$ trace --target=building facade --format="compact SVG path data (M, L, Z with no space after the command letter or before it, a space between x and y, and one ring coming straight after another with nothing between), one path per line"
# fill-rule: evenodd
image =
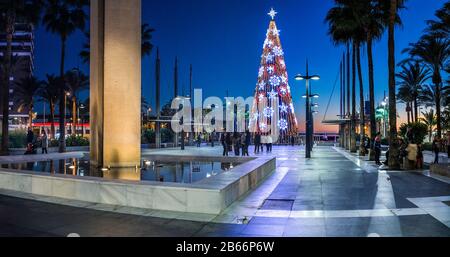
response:
M13 60L12 73L10 78L9 95L9 107L11 122L12 126L19 126L27 124L28 114L28 110L20 110L14 95L17 84L33 75L34 67L34 28L32 24L18 22L15 26L15 30L13 38L12 47ZM6 34L0 31L0 56L3 56L6 50L7 43L6 40ZM0 104L0 118L2 114L2 107Z

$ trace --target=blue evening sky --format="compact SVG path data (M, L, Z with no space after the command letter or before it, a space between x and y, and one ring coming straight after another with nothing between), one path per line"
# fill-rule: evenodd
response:
M189 64L194 66L194 87L203 89L204 97L215 96L224 97L228 88L230 96L252 96L255 87L263 44L270 19L267 14L272 6L278 13L276 20L279 29L295 105L300 124L304 122L304 102L301 98L305 89L304 82L293 81L294 74L305 72L305 62L308 57L310 64L310 72L320 74L321 80L313 84L314 90L321 95L319 113L316 127L323 131L334 131L334 127L324 127L320 126L337 75L343 47L334 46L327 34L328 25L323 22L327 12L333 5L333 0L151 0L143 0L143 21L156 29L151 42L160 48L162 63L162 103L169 101L173 93L173 72L175 55L179 60L179 86L181 95L183 86L187 95L189 84ZM401 50L419 38L425 26L425 20L433 19L435 11L443 6L446 0L408 0L407 5L408 9L401 12L404 26L396 31L397 62L403 58ZM57 37L48 33L41 25L36 32L35 74L42 79L46 73L58 74L60 55L60 43ZM387 56L387 35L374 45L375 76L377 102L381 100L388 83ZM153 107L155 98L154 85L155 71L154 63L156 52L156 47L151 55L143 60L142 74L143 82L143 93ZM87 72L89 67L82 63L78 55L85 40L81 32L77 32L68 41L66 69L79 67ZM338 86L326 119L335 119L339 110L338 103L339 91ZM365 87L368 88L366 52L364 48L362 59Z

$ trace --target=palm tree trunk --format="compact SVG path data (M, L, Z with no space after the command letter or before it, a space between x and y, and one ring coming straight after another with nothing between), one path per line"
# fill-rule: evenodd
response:
M62 153L66 151L65 142L65 117L66 101L66 97L65 86L64 71L65 55L66 41L65 37L62 37L61 41L62 45L61 50L60 76L60 84L61 82L60 89L59 114L59 127L60 131L59 146L59 152Z
M390 0L389 26L388 27L388 57L389 79L389 143L390 147L388 164L390 169L398 169L400 165L398 160L399 152L397 138L397 119L396 96L395 71L395 23L397 15L397 0Z
M350 102L350 96L351 84L350 79L351 75L350 66L350 43L347 43L347 89L347 112L346 116L350 118L351 114ZM347 123L347 130L346 138L347 136L346 149L349 150L350 150L351 146L351 122L349 123Z
M375 111L375 103L374 80L374 72L373 53L372 44L373 46L373 41L371 33L369 31L367 39L367 50L368 60L369 86L369 90L370 112L370 137L373 141L375 139L377 132L376 118ZM373 161L375 160L375 156L374 151L370 151L370 153L369 160Z
M415 115L414 119L415 123L419 122L419 118L418 105L418 101L416 96L414 99L414 107Z
M28 125L31 129L33 125L33 104L31 104L30 107L28 115L29 115L29 125Z
M355 42L354 44L353 42L352 61L352 102L351 123L351 139L350 152L355 153L356 153L357 149L356 148L356 89L356 51L357 51Z
M52 138L55 138L55 134L54 117L55 109L55 105L52 100L50 103L50 114L49 121L51 125L51 134Z
M439 71L438 71L436 75L438 80L438 83L436 83L436 103L435 109L436 107L437 126L437 136L440 138L442 138L442 126L441 119L442 121L441 102L441 77Z
M361 61L360 52L360 46L358 42L357 49L357 59L358 73L360 89L360 119L360 143L359 154L360 156L364 156L366 155L366 151L364 143L365 133L365 110L364 108L365 104L364 93L364 89L362 73Z
M407 107L406 105L407 111L407 123L410 124L411 122L411 115L410 102L408 102L406 103Z
M11 10L7 13L6 36L6 48L4 52L5 66L6 64L2 91L2 108L2 115L3 113L2 122L2 130L1 155L9 155L9 101L9 88L11 73L12 51L12 43L15 26L15 13Z

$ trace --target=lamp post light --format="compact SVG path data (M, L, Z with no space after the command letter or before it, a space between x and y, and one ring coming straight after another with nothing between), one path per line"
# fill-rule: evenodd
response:
M321 78L317 75L309 75L308 62L307 60L306 67L306 74L305 76L298 74L300 75L295 76L295 80L299 81L304 80L305 80L306 84L306 93L303 98L306 98L306 142L305 157L309 159L310 157L311 159L312 141L311 143L312 137L312 129L313 129L312 125L311 98L317 98L320 96L316 95L311 95L310 88L310 80L318 80Z
M65 93L64 102L64 109L63 116L64 114L64 119L65 121L65 117L67 116L67 98L71 96L71 93L66 91ZM66 124L64 124L64 130L68 129L66 128ZM62 139L62 140L66 140L64 139ZM60 140L61 142L61 138Z

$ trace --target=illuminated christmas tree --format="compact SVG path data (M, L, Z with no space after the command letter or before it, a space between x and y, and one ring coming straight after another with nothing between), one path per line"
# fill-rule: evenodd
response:
M263 48L262 58L258 76L258 81L256 86L254 103L252 108L250 124L249 128L254 132L258 132L264 134L278 132L280 137L283 138L297 133L297 121L296 117L290 89L288 75L285 62L284 55L279 36L281 30L278 30L274 19L277 13L272 9L269 14L272 19L269 26ZM271 132L267 129L272 128ZM273 131L275 128L279 131Z

